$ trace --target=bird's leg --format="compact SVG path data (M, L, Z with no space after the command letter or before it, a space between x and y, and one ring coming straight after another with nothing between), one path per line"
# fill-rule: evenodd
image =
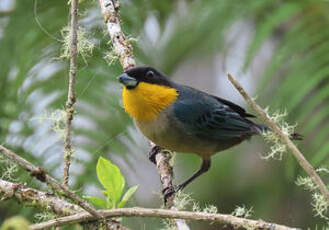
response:
M176 190L178 191L183 189L190 183L195 179L204 173L208 171L211 165L211 160L209 159L203 159L200 169L196 172L188 179L184 182L182 184L178 185Z
M155 161L156 154L160 152L163 148L159 146L155 145L156 146L152 147L148 154L148 157L151 162L155 164L156 164L156 159Z
M208 171L211 165L211 160L209 159L203 159L202 164L199 170L196 172L188 179L184 182L179 185L174 189L173 187L166 188L162 191L164 196L165 201L166 199L166 198L170 196L174 193L185 188L185 187L195 179L204 173Z

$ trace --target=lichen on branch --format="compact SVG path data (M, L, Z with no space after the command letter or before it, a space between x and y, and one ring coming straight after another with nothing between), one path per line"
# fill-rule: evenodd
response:
M37 207L45 211L49 211L61 216L72 215L76 213L84 210L78 206L58 198L52 194L38 190L27 187L25 185L21 184L14 183L0 179L0 193L2 197L1 201L12 198L19 202L24 206L32 206Z
M239 83L235 79L229 72L227 75L230 81L243 97L248 104L259 116L271 130L280 140L291 152L294 156L299 164L305 171L310 177L314 184L316 184L320 192L323 196L324 200L326 200L327 205L329 205L329 191L327 187L324 183L321 178L313 167L306 159L302 153L291 140L289 135L281 130L280 126L274 122L264 109L263 109L250 97Z
M77 52L85 61L85 58L91 56L94 48L94 43L91 42L89 38L88 31L87 33L86 29L81 26L78 27L77 36L77 40L79 41L77 45ZM70 50L72 41L72 37L70 31L70 27L66 26L61 30L61 34L63 38L63 44L61 50L60 56L57 58L62 59L69 59L70 57Z
M270 147L270 151L261 157L266 160L272 159L281 160L282 160L283 154L287 152L288 150L287 146L283 143L279 136L274 132L270 131L264 131L262 135L267 143L269 143ZM289 137L289 136L293 136L296 125L291 125L287 122L285 120L286 115L287 117L287 112L285 111L281 113L282 112L276 112L270 115L269 108L265 108L264 110L268 116L272 121L278 125L283 134L284 134Z

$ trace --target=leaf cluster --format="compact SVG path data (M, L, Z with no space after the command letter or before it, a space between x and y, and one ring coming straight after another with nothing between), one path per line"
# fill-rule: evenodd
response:
M120 169L114 164L102 157L100 157L97 164L96 168L97 174L98 179L105 189L106 190L102 190L102 191L106 199L104 200L100 198L92 196L84 196L89 200L95 205L101 208L107 209L120 208L124 207L127 202L132 196L136 191L138 187L137 185L131 187L127 190L123 196L122 196L125 185L125 179L121 173Z

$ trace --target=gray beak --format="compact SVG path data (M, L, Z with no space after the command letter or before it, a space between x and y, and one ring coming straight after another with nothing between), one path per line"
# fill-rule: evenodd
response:
M137 86L138 82L135 78L129 76L128 74L124 73L122 74L117 78L121 84L122 84L128 88L133 88Z

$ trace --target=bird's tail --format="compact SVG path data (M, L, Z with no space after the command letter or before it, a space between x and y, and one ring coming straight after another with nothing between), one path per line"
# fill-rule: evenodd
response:
M265 132L271 131L271 130L267 125L261 124L255 124L256 133L259 134L261 134ZM303 140L303 135L297 133L293 133L290 135L290 139L293 140Z

